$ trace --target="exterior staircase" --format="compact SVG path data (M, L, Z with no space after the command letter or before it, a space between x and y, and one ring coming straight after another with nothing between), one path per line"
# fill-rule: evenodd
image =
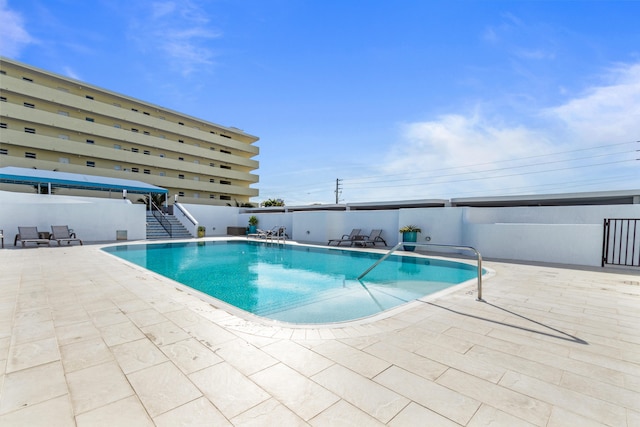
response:
M150 240L161 239L187 239L195 237L190 234L190 233L182 224L179 220L172 215L164 215L171 225L172 234L171 237L152 212L147 211L146 218L146 238Z

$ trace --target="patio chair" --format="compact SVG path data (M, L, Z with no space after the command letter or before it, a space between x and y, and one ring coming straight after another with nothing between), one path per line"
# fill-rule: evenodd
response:
M16 236L14 240L14 246L16 246L19 240L24 248L27 243L36 243L39 247L39 245L44 244L49 245L49 239L41 237L42 236L40 232L38 232L37 227L18 227L19 232Z
M353 229L350 234L344 234L341 238L337 239L332 239L328 241L328 245L331 245L332 243L336 243L336 246L340 246L343 242L348 242L351 246L355 240L362 237L360 234L361 229Z
M274 232L275 227L274 229L270 230L257 229L255 233L249 233L247 234L247 238L251 237L256 238L266 238L271 236Z
M365 246L368 244L375 246L378 242L387 247L387 242L381 237L382 229L373 229L370 234L362 239L355 240L354 243L358 245Z
M67 244L71 244L71 242L79 242L81 246L83 243L81 239L76 238L76 234L70 231L67 225L63 225L61 226L51 226L52 232L50 239L52 240L56 240L59 246L60 246L62 242L66 242Z

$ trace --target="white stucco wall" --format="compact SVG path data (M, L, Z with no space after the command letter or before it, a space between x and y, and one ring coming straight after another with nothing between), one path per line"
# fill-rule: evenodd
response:
M605 218L640 218L640 205L630 205L523 207L501 208L463 208L463 244L475 247L487 258L530 261L596 266L600 265L602 256L603 222Z
M210 237L227 235L227 226L240 226L245 224L239 224L239 208L235 207L199 205L195 204L181 204L196 220L198 224L206 228L205 236ZM191 226L188 226L189 222L181 219L180 215L175 215L190 230L192 230ZM195 230L193 230L193 235L196 236Z
M146 239L146 231L145 204L131 204L128 200L33 194L0 191L0 228L4 229L5 237L5 245L12 244L19 226L36 226L38 230L50 232L52 225L65 225L74 230L79 238L85 241L116 241L116 230L127 230L127 240L137 240Z
M411 224L423 228L418 241L424 243L430 237L430 243L473 246L486 258L599 266L602 254L603 222L604 218L640 218L640 204L630 205L488 208L455 207L402 209L398 210L302 211L279 213L268 212L253 214L241 213L238 207L230 207L183 204L197 223L206 227L206 236L225 236L228 226L247 227L249 215L257 215L260 229L270 229L276 226L285 226L290 238L296 241L323 244L359 228L363 234L369 234L372 229L381 229L389 247L400 241L399 227ZM127 230L128 240L146 239L145 206L141 204L131 204L125 200L17 193L0 191L0 226L5 232L5 244L11 244L19 226L37 226L40 231L50 231L50 225L67 225L75 230L80 238L87 241L115 241L117 230Z

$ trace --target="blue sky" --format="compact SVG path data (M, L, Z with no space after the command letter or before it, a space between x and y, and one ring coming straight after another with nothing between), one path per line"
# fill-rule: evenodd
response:
M259 200L282 197L288 205L335 202L336 179L340 179L340 202L358 202L639 189L640 181L640 1L537 1L183 0L179 1L65 0L0 0L1 55L226 126L235 126L260 138Z

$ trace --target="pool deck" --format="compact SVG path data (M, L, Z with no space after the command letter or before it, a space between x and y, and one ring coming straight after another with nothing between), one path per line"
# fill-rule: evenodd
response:
M130 265L100 251L100 244L68 247L10 248L0 250L0 426L173 426L181 425L250 426L377 426L640 426L640 270L574 269L555 266L484 262L496 275L484 282L484 302L475 301L475 285L417 303L388 317L352 326L293 328L243 319L155 274Z

